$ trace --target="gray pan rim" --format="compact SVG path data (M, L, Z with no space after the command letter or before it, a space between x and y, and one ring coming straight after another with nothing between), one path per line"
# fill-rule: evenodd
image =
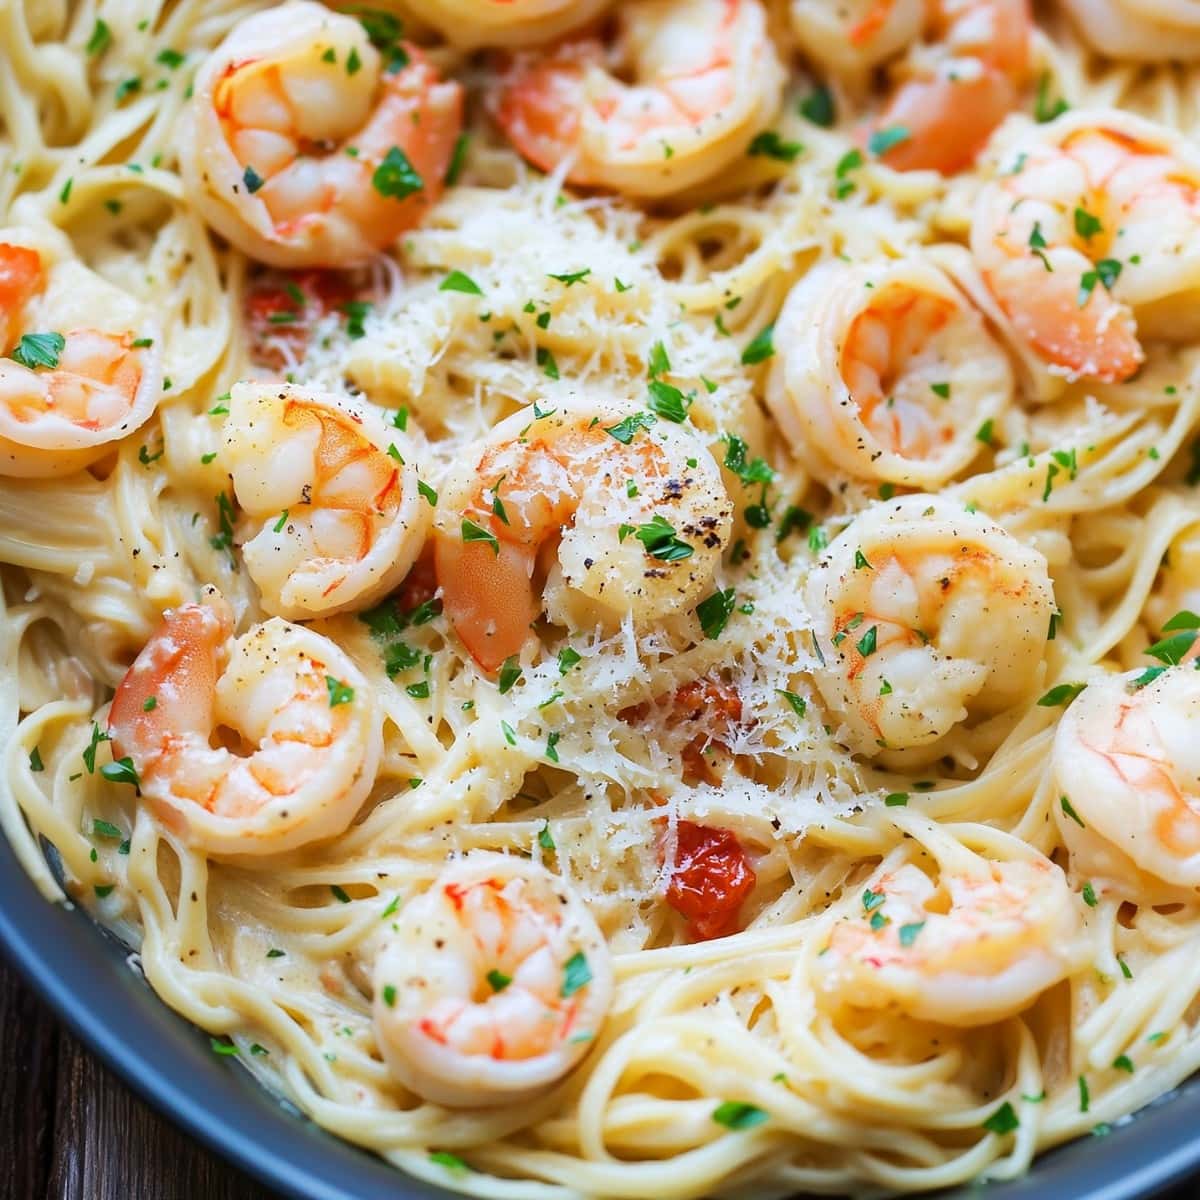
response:
M214 1055L207 1035L168 1008L126 962L128 951L80 910L46 902L21 867L6 839L0 836L0 950L73 1033L147 1103L208 1148L265 1185L294 1200L445 1200L457 1194L408 1177L374 1156L331 1135L280 1102L231 1057ZM1084 1138L1040 1158L1029 1175L1017 1181L939 1193L939 1200L1133 1200L1144 1200L1200 1168L1200 1076L1101 1138Z

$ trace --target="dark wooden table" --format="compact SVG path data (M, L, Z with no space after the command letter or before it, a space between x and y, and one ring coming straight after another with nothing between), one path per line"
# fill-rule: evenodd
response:
M59 1023L0 960L0 1200L282 1200L214 1157L145 1106L88 1053ZM1163 1195L1162 1200L1195 1200L1200 1194L1200 1182L1191 1182ZM1046 1200L1074 1200L1064 1195Z
M0 960L0 1200L273 1200L272 1194L224 1164L141 1103L62 1028L57 1021Z

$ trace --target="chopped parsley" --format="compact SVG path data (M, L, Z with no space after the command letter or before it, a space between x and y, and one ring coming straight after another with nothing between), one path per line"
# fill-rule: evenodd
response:
M1082 207L1077 206L1074 210L1074 225L1075 231L1083 240L1088 240L1102 232L1103 227L1100 219Z
M1037 706L1048 707L1066 706L1073 701L1087 685L1083 683L1065 683L1053 687L1037 701Z
M784 141L775 130L766 130L755 136L748 149L749 156L754 157L762 156L788 163L794 162L804 149L803 143L796 141Z
M591 268L586 268L577 272L563 273L548 273L548 277L562 283L565 287L570 287L587 279L591 272Z
M494 534L467 518L463 518L461 525L461 535L464 543L477 542L484 542L491 546L494 555L499 556L499 545L498 540Z
M585 956L582 951L576 951L566 963L564 969L564 975L559 994L564 998L570 998L591 982L593 976Z
M132 760L128 755L110 763L102 765L100 769L100 775L111 782L130 784L136 788L140 787L140 780Z
M737 1101L724 1101L715 1108L712 1114L713 1121L735 1131L742 1131L754 1128L769 1120L769 1113L755 1105Z
M1050 76L1048 72L1040 76L1038 84L1034 111L1035 119L1040 123L1047 123L1053 120L1068 110L1069 106L1063 98L1050 99Z
M824 85L818 87L799 103L799 112L812 123L823 128L831 128L837 119L833 93Z
M353 688L341 682L332 676L326 675L325 679L329 698L329 706L332 708L353 702L355 694Z
M773 356L774 352L773 338L774 328L774 323L768 325L758 333L744 349L741 355L741 361L743 365L754 365L762 362Z
M732 613L735 602L735 589L730 588L723 590L718 590L697 605L695 611L706 639L715 641L722 634Z
M1019 1119L1011 1103L1006 1101L983 1122L983 1129L998 1135L1004 1135L1014 1132L1020 1125Z
M868 141L868 149L871 154L877 157L881 157L896 146L910 139L912 135L908 127L898 125L871 132Z
M61 333L48 332L23 334L10 357L19 364L30 369L45 368L56 368L65 345L65 338Z
M445 178L445 185L450 186L457 184L465 164L469 142L469 135L465 133L460 133L455 143Z
M1084 823L1075 810L1066 795L1062 795L1059 802L1062 812L1082 828L1086 827Z
M467 1163L456 1155L445 1151L431 1151L428 1156L430 1161L447 1169L456 1172L468 1172L472 1170Z
M364 321L374 307L371 302L361 301L350 301L343 305L340 310L347 318L346 333L353 340L362 339L365 335Z
M523 675L523 668L518 664L517 656L513 655L505 659L498 674L498 687L500 694L507 694Z
M655 514L650 522L637 526L633 533L644 546L647 554L660 561L669 562L679 561L693 555L695 549L692 545L676 537L674 527L659 514Z
M110 27L101 19L96 19L91 34L85 48L85 53L90 57L103 54L111 44L112 38Z
M375 170L372 177L372 185L382 197L402 200L424 188L423 180L406 155L399 147L392 146Z
M1083 273L1076 299L1078 307L1084 307L1088 301L1097 283L1102 283L1106 289L1111 290L1121 273L1122 265L1119 261L1112 259L1101 259L1096 262L1094 269Z
M483 295L482 290L474 280L464 273L458 270L452 270L439 285L439 291L453 291L473 295Z

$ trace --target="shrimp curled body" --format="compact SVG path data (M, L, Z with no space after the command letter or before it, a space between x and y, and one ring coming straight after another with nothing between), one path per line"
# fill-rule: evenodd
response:
M1142 687L1136 682L1142 672L1111 676L1090 684L1065 713L1056 732L1053 761L1058 787L1068 802L1054 806L1056 820L1074 860L1098 876L1137 883L1139 869L1169 884L1190 888L1200 886L1200 672L1190 662L1169 669Z
M197 73L181 142L181 173L199 211L213 227L249 256L280 267L361 265L417 223L439 196L461 125L462 94L458 83L444 82L416 48L405 46L403 63L385 62L358 21L306 0L298 0L248 17L221 43Z
M914 258L879 264L827 263L812 270L792 289L776 326L778 343L785 348L773 369L767 391L768 404L789 440L856 477L929 488L939 486L965 467L983 447L976 434L985 423L1001 416L1011 397L1014 383L1006 354L986 330L980 315L937 267Z
M1068 113L1015 144L1003 158L998 176L981 190L972 225L971 248L986 285L1018 337L1051 372L1064 378L1120 382L1134 374L1146 357L1138 336L1186 341L1200 329L1200 160L1176 133L1128 114L1093 112Z
M641 625L690 607L710 584L732 526L732 508L719 469L701 438L692 429L623 407L576 404L542 415L526 409L501 422L441 488L436 524L436 568L447 616L474 659L489 672L522 649L532 622L544 608L553 621L578 627L590 621L613 623L630 614ZM533 576L543 550L553 555L543 596L539 597Z
M1071 972L1079 923L1075 899L1061 869L1041 857L1029 861L993 862L981 860L975 872L943 871L937 883L912 863L878 874L867 884L856 912L834 924L826 952L816 960L818 998L829 1007L897 1008L913 1017L966 1028L1003 1019L1028 1006L1039 994Z
M634 196L664 196L690 188L742 158L751 139L771 121L781 101L784 73L767 30L766 15L758 0L643 0L620 6L615 57L629 65L637 83L627 85L610 72L606 45L594 38L566 42L548 52L528 52L515 56L492 98L493 115L521 155L547 172L568 160L567 180L578 185L607 187Z
M369 683L336 644L311 630L273 618L232 641L233 615L223 600L206 605L190 603L169 611L118 687L107 721L116 757L131 757L142 793L163 821L190 845L215 856L258 855L282 852L341 833L350 823L373 784L382 748L381 722Z
M391 1072L407 1087L427 1099L453 1106L497 1105L533 1096L562 1077L582 1059L603 1024L613 993L609 947L581 900L545 868L529 861L483 852L448 865L425 892L403 906L375 967L374 1023L378 1042Z
M1054 600L1045 559L986 518L939 496L913 495L867 509L830 544L827 555L809 577L807 597L819 643L830 647L815 680L827 704L845 721L856 749L867 754L901 750L914 760L969 716L999 713L1027 696L1036 684Z
M421 550L433 510L418 491L418 476L410 451L401 455L379 417L353 400L281 384L238 383L232 390L225 439L237 500L256 531L243 545L243 557L268 612L294 620L368 607L400 583Z
M162 394L161 352L154 326L127 296L74 261L55 262L15 230L0 235L0 350L11 357L0 358L0 476L37 477L60 475L83 468L112 450L115 442L140 427L152 415ZM114 327L105 330L94 327L95 314L104 314ZM137 322L138 328L119 328L124 321Z

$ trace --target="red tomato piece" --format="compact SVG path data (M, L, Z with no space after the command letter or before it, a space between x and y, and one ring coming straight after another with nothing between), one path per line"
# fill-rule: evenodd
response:
M355 290L345 276L333 271L312 270L288 275L276 272L264 274L252 286L246 297L245 306L250 338L251 357L257 364L276 370L282 369L288 360L284 347L297 357L301 356L309 340L314 324L329 313L342 308L354 298Z
M677 841L674 866L666 894L668 904L688 920L692 934L699 940L707 940L736 932L739 909L756 884L756 875L738 839L731 831L680 820L677 826Z

